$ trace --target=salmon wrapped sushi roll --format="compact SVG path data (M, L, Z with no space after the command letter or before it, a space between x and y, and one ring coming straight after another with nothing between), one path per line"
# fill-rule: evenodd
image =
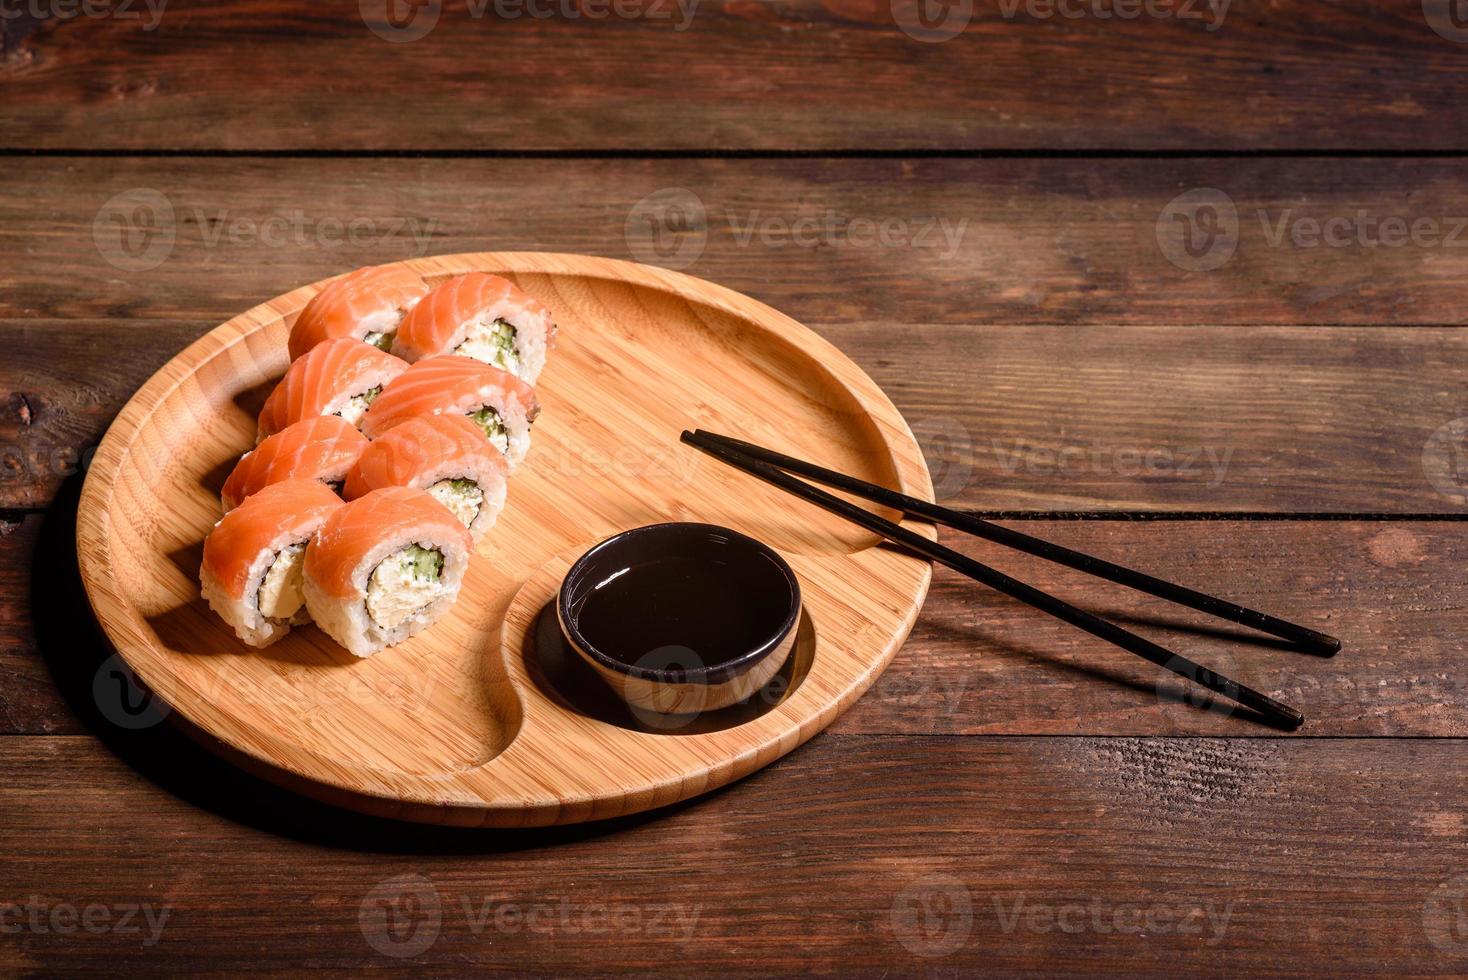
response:
M507 486L507 464L503 453L494 446L479 426L463 415L418 416L394 427L369 444L347 476L344 492L349 501L386 486L418 487L425 490L448 509L469 529L475 541L491 528L504 506Z
M543 369L556 329L549 309L502 277L481 273L472 273L451 279L430 291L405 317L393 343L393 353L410 362L451 353L478 360L507 371L533 385Z
M406 362L360 341L348 338L337 338L317 345L293 363L264 405L258 419L259 439L263 439L303 419L327 415L337 415L354 425L359 425L368 407L387 384L407 369Z
M318 481L301 479L275 483L257 492L222 518L206 538L200 576L202 595L209 605L249 647L265 647L287 634L293 625L309 622L302 591L302 570L307 543L333 513L345 506L339 497Z
M419 361L392 381L373 402L361 425L363 433L374 440L393 427L413 417L444 414L468 416L504 454L512 472L523 460L529 448L530 426L540 409L533 388L512 374L466 357L442 356Z
M469 532L453 514L424 490L405 487L389 487L373 491L339 508L320 528L307 548L304 569L304 601L317 625L355 656L366 657L405 640L434 623L455 602L473 547Z
M267 486L290 479L307 479L320 481L339 494L350 471L370 442L351 424L341 417L332 415L303 419L270 436L241 458L225 482L221 491L221 502L225 511L231 510L249 497Z
M429 292L430 286L416 273L399 265L362 268L329 282L306 304L293 325L288 344L290 358L294 361L318 344L330 339L348 338L365 342L389 352L403 318Z

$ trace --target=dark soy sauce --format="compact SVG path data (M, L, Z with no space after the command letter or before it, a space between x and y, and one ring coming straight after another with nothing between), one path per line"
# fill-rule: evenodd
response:
M669 557L631 566L589 592L576 623L581 634L592 647L623 664L634 665L651 652L670 646L690 649L698 659L681 667L712 666L736 659L774 637L790 613L791 594L783 578L762 555L731 563L686 557Z

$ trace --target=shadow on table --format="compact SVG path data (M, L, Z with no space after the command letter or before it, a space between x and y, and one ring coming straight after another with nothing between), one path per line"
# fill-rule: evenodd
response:
M639 815L563 827L523 829L441 827L367 816L304 797L249 774L208 751L171 724L160 724L164 716L146 693L136 688L116 669L115 652L95 621L81 584L74 533L82 478L76 475L61 488L45 518L36 545L29 592L38 647L69 707L111 752L157 786L190 803L240 823L283 836L322 845L388 853L490 853L542 847L617 833L697 804L696 799Z
M1083 663L1061 658L1038 647L963 623L942 622L929 615L924 627L949 640L980 645L1000 656L1073 678L1079 683L1106 685L1120 692L1132 692L1147 695L1153 703L1166 706L1177 703L1188 704L1198 711L1220 713L1247 726L1279 731L1262 713L1225 699L1157 667L1138 668L1135 662L1126 662L1130 668L1155 671L1153 679L1144 681L1126 671L1100 662ZM1291 650L1310 656L1290 642L1239 628L1201 626L1165 617L1097 608L1096 614L1121 625L1132 627L1150 627L1198 637L1220 639L1267 649ZM1148 700L1136 701L1136 707L1147 707Z

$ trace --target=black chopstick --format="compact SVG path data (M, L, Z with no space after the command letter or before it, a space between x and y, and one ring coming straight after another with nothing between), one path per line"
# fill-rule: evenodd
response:
M694 434L735 450L753 458L891 508L910 516L948 526L1101 578L1290 641L1304 651L1329 657L1341 649L1341 640L1312 629L1177 584L938 505L731 437L696 429Z
M1304 716L1294 708L1240 684L1121 627L1011 577L796 478L773 465L709 438L707 434L684 431L680 439L713 457L802 498L928 558L942 564L1103 639L1259 713L1269 724L1291 730L1303 723Z

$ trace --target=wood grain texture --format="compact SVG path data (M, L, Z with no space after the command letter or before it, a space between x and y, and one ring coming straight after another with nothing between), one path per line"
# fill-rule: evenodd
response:
M1458 159L1271 157L1272 150L1468 150L1464 46L1434 34L1419 0L1230 3L1224 20L1047 16L1016 0L982 0L956 39L927 45L901 34L887 0L704 0L686 32L654 18L473 19L453 0L429 38L391 45L364 29L357 4L172 0L158 32L121 18L0 16L0 149L326 151L321 159L8 157L0 186L0 509L0 529L0 825L0 974L300 972L718 975L1464 975L1465 853L1463 507L1461 344L1464 233L1468 187ZM1214 634L1207 622L950 534L944 540L1304 706L1311 720L1293 739L1170 698L1148 666L940 570L914 635L856 707L799 751L708 798L598 825L488 833L385 823L328 808L247 776L162 723L138 728L81 595L73 541L79 462L132 391L178 350L227 317L300 284L361 265L424 254L545 248L677 264L807 322L869 372L914 426L945 500L987 510L1418 513L1436 520L1025 521L1025 529L1341 633L1347 649L1326 661ZM907 150L1180 150L1185 159L957 159L869 156ZM1179 245L1222 202L1238 214L1239 243L1191 256ZM404 883L428 883L442 919L423 953L395 958L424 921ZM47 917L96 909L129 926L58 933ZM1381 221L1427 222L1436 243L1379 244ZM450 150L571 153L532 159L427 159L417 153ZM697 158L726 151L851 151L848 158ZM888 223L904 240L883 246L855 241L852 222ZM624 156L639 149L693 151L692 159ZM140 905L168 914L156 943ZM1105 738L1165 733L1233 738Z
M1460 564L1468 544L1462 523L1216 521L1172 522L1027 521L1017 526L1028 532L1342 636L1343 652L1327 660L1285 648L1274 640L992 545L946 533L939 538L950 546L1145 634L1169 648L1305 711L1304 736L1468 736L1468 692L1454 666L1464 654ZM1269 734L1232 707L1077 631L940 568L917 627L892 667L836 730L849 733L1120 735L1177 734Z
M1462 524L1450 522L1025 521L1028 531L1328 630L1345 638L1345 651L1330 660L1283 650L1267 640L1000 549L944 533L940 540L1037 586L1114 617L1185 654L1300 707L1310 718L1297 737L1393 736L1464 736L1468 696L1460 681L1468 587L1459 574L1466 544ZM914 631L889 668L833 729L844 734L1087 735L1207 734L1252 737L1276 734L1199 697L1198 692L1098 641L940 568ZM0 719L7 734L73 733L117 727L109 717L116 692L92 686L112 650L94 629L67 544L74 538L66 508L75 508L75 483L48 517L30 516L0 542L0 578L9 601L0 620Z
M10 514L0 524L0 595L6 598L0 605L0 627L6 639L0 641L0 714L6 734L81 730L74 713L67 708L62 691L39 653L36 609L31 600L32 571L36 561L36 544L41 535L43 519L39 514L24 515ZM65 577L66 559L62 559L57 591L51 594L56 603L47 608L62 608L67 603L62 594L69 595L71 606L65 616L74 616L80 611L75 604L80 592L73 559L71 576ZM93 645L93 656L84 659L95 664L106 655ZM58 519L63 523L73 523L63 515ZM38 619L45 621L48 614L42 613ZM95 643L95 637L87 636L89 643Z
M1459 383L1468 337L1460 328L1355 328L1215 326L900 324L871 320L821 324L816 330L861 366L890 397L920 439L941 501L954 506L991 511L1167 511L1461 515L1468 506L1468 476L1455 466L1464 442L1454 422L1468 414ZM207 324L162 320L0 321L0 343L10 352L0 370L0 507L42 507L86 457L122 404L159 366L207 328ZM115 342L122 322L127 343Z
M377 823L291 799L213 760L164 727L106 750L87 738L11 738L0 790L10 845L0 872L0 896L22 906L0 943L7 972L186 971L208 975L317 968L414 974L486 969L533 975L632 971L654 975L774 975L839 968L850 975L984 974L1269 976L1462 973L1468 950L1450 929L1467 862L1460 802L1468 788L1461 741L870 738L823 735L784 761L721 793L654 817L533 832L469 833ZM23 906L51 909L146 904L163 927L155 932L140 912L136 931L54 932L29 927ZM141 778L113 753L150 760ZM413 906L406 884L426 885L426 899Z
M898 413L871 380L829 344L794 321L733 291L686 276L622 262L543 253L444 256L410 264L431 286L472 270L506 275L555 312L557 349L535 387L540 409L533 455L517 470L511 499L470 564L457 603L430 630L370 659L355 659L314 628L297 630L262 651L245 648L199 596L196 580L201 541L217 520L219 479L254 442L254 407L286 369L289 324L322 284L299 288L222 324L164 365L125 406L96 451L79 503L76 542L82 579L97 619L127 665L185 722L237 758L295 785L369 812L449 824L536 825L598 819L664 806L735 780L793 749L832 721L876 679L909 632L928 588L930 566L829 515L795 515L787 497L678 444L683 427L739 432L792 450L804 436L840 453L842 468L927 499L933 491L918 446ZM597 542L628 528L678 519L729 525L781 550L800 578L808 663L766 712L742 724L709 731L638 731L575 709L569 693L535 682L528 636L570 560Z
M302 7L285 0L169 4L155 30L141 1L135 17L16 18L3 24L4 144L19 147L433 150L621 149L1125 148L1129 149L1462 148L1468 145L1468 115L1455 95L1466 78L1461 47L1431 30L1418 0L1308 4L1163 2L1129 9L1107 3L978 2L939 9L955 36L943 43L923 43L898 27L917 23L917 4L884 0L652 0L617 5L635 16L606 16L610 4L444 1L440 17L410 24L433 30L413 43L390 43L370 33L355 1ZM472 69L493 48L493 71Z
M1246 324L1437 324L1465 322L1461 285L1468 272L1468 178L1456 160L1292 158L1113 160L1061 159L613 159L609 160L60 158L17 158L0 171L0 316L178 318L214 323L295 286L360 266L427 254L501 250L567 251L673 265L766 302L803 322ZM1238 243L1204 233L1214 225L1206 202L1177 196L1208 187L1227 194L1238 220ZM1206 272L1172 238L1187 229L1206 260L1229 260ZM1387 221L1405 222L1407 237L1378 245Z

